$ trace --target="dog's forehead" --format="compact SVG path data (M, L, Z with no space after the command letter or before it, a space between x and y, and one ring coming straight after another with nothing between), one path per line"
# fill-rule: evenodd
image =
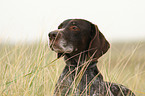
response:
M91 23L86 20L80 19L69 19L64 21L61 23L61 24L65 26L66 25L71 24L76 25L80 24L81 25L89 25Z

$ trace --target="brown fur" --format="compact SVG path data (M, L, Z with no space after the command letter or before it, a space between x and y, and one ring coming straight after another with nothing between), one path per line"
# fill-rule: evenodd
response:
M56 85L56 89L54 95L59 96L68 96L68 94L72 93L76 96L80 96L80 94L83 96L135 96L133 92L124 86L122 85L103 81L103 77L97 68L96 64L98 60L102 55L106 53L110 46L108 42L105 38L103 34L99 31L98 27L90 22L82 19L70 19L65 21L59 25L58 30L53 31L49 33L50 43L50 48L56 52L58 53L58 59L60 56L64 56L64 59L66 63L66 65ZM80 76L81 78L79 84L75 85L74 83Z

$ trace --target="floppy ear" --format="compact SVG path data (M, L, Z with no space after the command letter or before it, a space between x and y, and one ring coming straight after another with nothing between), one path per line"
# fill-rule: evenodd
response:
M110 47L110 45L107 40L106 40L104 36L99 30L97 26L97 25L92 24L91 29L92 29L91 32L91 39L88 50L88 56L91 57L92 55L93 59L95 59L96 60L104 54L105 54Z

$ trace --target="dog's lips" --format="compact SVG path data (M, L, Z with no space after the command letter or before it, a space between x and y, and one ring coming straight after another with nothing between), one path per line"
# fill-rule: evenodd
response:
M51 50L54 51L53 46L52 48L52 44L50 45L49 45Z
M50 44L50 48L51 50L56 52L59 53L69 53L73 52L73 47L71 46L65 46L65 47L61 45L61 46L56 45L54 44Z
M58 38L60 39L53 41L55 40L49 40L50 44L49 42L49 45L52 51L54 51L58 53L69 53L73 52L74 48L73 45L67 42L66 41L64 38Z
M50 47L52 51L58 52L62 52L61 48L59 48L56 46L51 44Z

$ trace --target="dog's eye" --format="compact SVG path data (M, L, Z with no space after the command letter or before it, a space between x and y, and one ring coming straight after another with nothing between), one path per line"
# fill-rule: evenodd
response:
M73 26L72 29L75 30L78 28L77 26Z
M76 31L79 31L79 28L76 26L72 26L71 25L70 30Z

